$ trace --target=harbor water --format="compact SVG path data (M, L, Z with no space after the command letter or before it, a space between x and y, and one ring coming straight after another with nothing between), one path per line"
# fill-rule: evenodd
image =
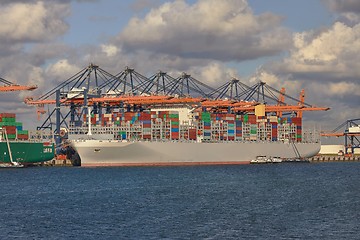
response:
M119 168L37 167L18 169L0 169L0 177L2 184L0 191L0 239L337 239L359 239L360 199L360 162L333 162L331 163L312 163L261 165L162 167L127 167Z

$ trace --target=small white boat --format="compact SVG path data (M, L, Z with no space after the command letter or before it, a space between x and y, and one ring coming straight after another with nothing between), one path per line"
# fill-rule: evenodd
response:
M250 163L253 164L263 164L268 163L268 158L265 156L257 156L256 159L251 160Z
M282 162L282 158L278 157L273 157L261 156L257 156L256 159L252 160L251 161L250 163L256 164L273 163L280 163Z
M16 162L12 162L14 163L2 163L0 164L0 168L23 168L24 166L23 164Z
M282 158L278 157L272 157L270 158L272 163L281 163L282 162Z

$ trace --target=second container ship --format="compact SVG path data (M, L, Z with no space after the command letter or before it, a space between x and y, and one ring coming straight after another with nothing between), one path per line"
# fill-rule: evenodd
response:
M0 166L4 167L33 165L32 164L48 161L54 158L55 152L54 145L49 139L45 140L43 135L41 134L37 136L31 136L28 130L24 130L21 122L16 121L16 115L13 113L0 113L0 153L1 151L0 160Z

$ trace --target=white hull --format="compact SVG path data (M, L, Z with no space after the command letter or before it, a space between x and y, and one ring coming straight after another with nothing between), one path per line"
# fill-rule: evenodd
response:
M278 142L232 142L210 143L182 142L146 142L144 141L130 142L102 140L73 140L72 143L80 156L82 166L135 166L158 165L186 165L209 164L247 164L257 156L261 155L268 156L274 156L284 158L293 158L297 157L293 144ZM302 157L307 158L316 155L320 150L320 143L295 143L296 148Z

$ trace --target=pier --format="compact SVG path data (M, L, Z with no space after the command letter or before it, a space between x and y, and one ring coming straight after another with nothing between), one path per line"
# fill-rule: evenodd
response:
M310 162L349 162L360 161L360 155L348 156L330 155L320 155L309 158Z

